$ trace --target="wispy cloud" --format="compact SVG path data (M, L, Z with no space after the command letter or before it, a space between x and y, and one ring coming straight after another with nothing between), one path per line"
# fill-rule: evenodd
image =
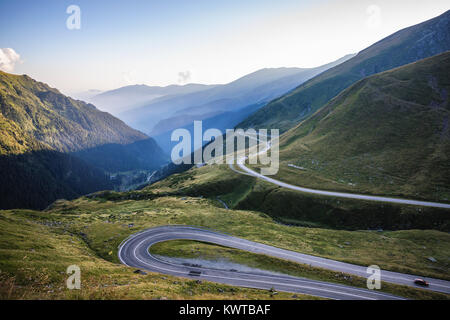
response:
M184 84L188 82L191 78L191 73L188 69L188 71L180 72L178 74L178 81L180 84Z
M136 71L134 70L127 70L129 71L122 72L122 79L126 84L127 85L131 85L136 84Z
M368 17L366 21L366 26L370 29L378 29L382 24L382 13L381 8L377 5L371 5L367 7L366 12L368 15Z
M16 64L21 62L20 57L20 56L14 49L10 48L0 48L0 70L7 72L13 72Z

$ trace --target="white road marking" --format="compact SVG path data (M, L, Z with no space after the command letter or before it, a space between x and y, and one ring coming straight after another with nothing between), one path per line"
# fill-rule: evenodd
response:
M245 166L245 160L248 158L244 156L237 160L237 164L239 168L246 172L246 174L250 175L276 185L289 189L306 193L333 197L363 200L381 202L394 203L410 205L441 208L450 209L450 204L444 203L413 200L378 196L374 196L358 194L339 192L328 191L301 187L283 182L260 174ZM267 152L271 148L271 144L269 141L266 147L255 155L254 156ZM240 172L233 168L232 170L239 173Z
M191 228L198 233L182 231L178 232L174 230L163 230L163 228L156 228L141 232L132 236L122 244L118 252L120 261L127 265L122 256L122 249L132 241L141 236L146 237L133 248L132 255L136 260L145 265L154 269L164 271L161 273L168 272L188 276L189 273L175 269L153 265L142 259L137 250L142 249L143 244L147 242L147 246L143 248L151 260L152 258L160 263L177 267L177 265L161 261L151 255L148 251L149 247L158 242L170 240L172 234L174 235L173 239L187 238L185 240L196 240L199 236L201 241L208 239L213 243L225 244L222 242L230 243L230 247L239 247L244 242L249 246L257 249L264 250L278 254L278 250L287 250L275 248L262 244L254 243L247 240L234 238L230 240L230 236L224 235L220 238L220 234L207 230ZM335 289L351 289L353 292L366 293L364 289L341 286L329 283L325 283L318 281L299 278L289 276L283 277L272 276L256 274L254 275L262 279L269 279L270 281L252 279L254 280L205 274L201 277L207 278L234 281L247 281L253 283L260 283L270 285L285 286L300 289L318 290L318 291L343 295L361 298L372 299L374 295L386 298L402 299L403 298L393 296L378 292L370 292L370 296L356 294L338 291ZM275 282L278 281L310 282L310 285L290 284L282 282ZM158 241L152 241L152 239L166 237L162 240ZM185 229L186 228L178 226L173 228ZM293 252L293 258L297 254L304 255L302 254ZM315 283L320 287L311 287ZM333 288L335 290L326 289L321 287ZM285 251L281 254L289 255ZM202 268L210 272L213 270ZM264 248L258 247L258 245L264 246ZM156 234L151 234L154 232L160 232ZM145 233L150 233L146 236Z
M286 286L295 288L300 289L307 289L314 290L343 295L372 300L376 300L375 298L353 294L348 293L344 292L325 289L315 287L311 287L303 285L296 285L281 283L266 281L251 279L253 280L247 280L240 278L236 278L219 276L209 275L205 275L204 277L219 279L228 280L248 281L253 282L261 283L269 285L275 285ZM155 269L161 270L184 275L190 274L185 272L180 271L156 266L148 263L137 256L136 253L137 248L141 246L143 242L148 241L149 237L140 242L135 248L133 252L134 258L143 264ZM385 295L386 296L392 298L394 296L389 296Z

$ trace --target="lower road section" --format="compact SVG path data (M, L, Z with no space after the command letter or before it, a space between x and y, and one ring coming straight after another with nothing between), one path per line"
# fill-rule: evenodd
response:
M145 230L131 236L120 245L118 255L121 262L128 266L171 275L189 278L206 280L235 286L282 291L305 294L332 299L343 299L347 300L354 299L374 300L385 299L402 299L402 298L387 294L378 291L351 287L337 284L289 276L241 272L233 270L222 270L198 267L171 263L157 258L150 254L149 249L154 244L170 240L190 240L201 241L279 258L313 266L364 277L368 276L365 267L299 253L282 249L208 230L186 226L163 226ZM404 285L415 286L414 281L417 276L386 271L382 271L380 280ZM424 278L430 283L429 290L450 293L450 282L436 279Z

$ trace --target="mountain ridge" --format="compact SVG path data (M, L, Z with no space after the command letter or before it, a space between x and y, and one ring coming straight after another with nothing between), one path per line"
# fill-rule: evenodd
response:
M140 140L149 139L146 135L128 126L122 121L106 113L96 109L94 105L85 103L65 96L56 89L50 87L44 83L36 81L25 75L21 76L8 74L0 71L0 111L5 121L19 123L24 133L32 137L49 148L61 152L73 152L107 143L127 144ZM51 137L46 133L52 133Z
M218 111L217 105L221 105L220 101L227 99L229 104L221 107L221 111L228 112L261 102L266 102L287 92L299 84L332 66L340 63L349 57L345 57L319 67L313 68L271 68L261 69L246 75L224 85L219 85L213 88L184 95L179 95L163 97L152 102L148 105L133 109L119 115L119 117L132 126L148 134L159 121L169 119L182 113L188 113L192 115L190 110L202 106L205 111L202 113L209 113Z
M192 83L182 85L178 85L174 84L166 86L149 86L144 84L130 85L103 92L88 99L90 103L92 103L104 110L116 115L126 111L131 108L136 108L143 104L181 94L186 94L209 89L214 87L217 85L208 85Z
M365 49L349 60L307 81L286 95L272 101L239 124L242 128L255 127L278 128L284 132L316 111L343 90L364 77L397 67L450 50L450 10L432 19L396 32Z
M154 140L143 133L131 128L122 121L105 112L99 111L94 105L70 98L44 83L34 80L26 75L16 75L0 72L0 165L3 174L0 178L1 190L1 207L43 208L59 197L72 198L99 190L115 188L109 177L110 172L137 170L149 170L156 169L166 162L167 158Z
M449 128L450 106L449 100L450 82L448 71L450 67L450 50L444 53L364 78L342 92L310 117L285 133L280 140L280 159L283 164L280 176L293 182L303 178L304 183L314 177L319 181L331 180L340 182L334 188L368 193L385 194L384 192L423 199L446 200L450 199L449 178L450 132ZM305 169L303 171L284 168L289 163ZM326 184L332 189L332 184Z

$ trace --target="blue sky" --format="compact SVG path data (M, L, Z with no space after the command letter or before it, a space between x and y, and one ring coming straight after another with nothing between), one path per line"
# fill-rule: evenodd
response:
M448 1L410 1L325 0L313 1L291 0L226 0L157 1L51 0L28 1L20 0L0 0L0 48L11 48L20 55L20 62L16 64L13 73L24 73L69 93L90 89L106 90L129 84L142 83L153 85L166 85L179 82L179 72L190 72L189 82L206 83L225 83L263 67L313 67L335 60L346 54L359 51L397 30L433 17L449 9ZM68 30L66 26L66 8L73 3L81 8L81 30Z

